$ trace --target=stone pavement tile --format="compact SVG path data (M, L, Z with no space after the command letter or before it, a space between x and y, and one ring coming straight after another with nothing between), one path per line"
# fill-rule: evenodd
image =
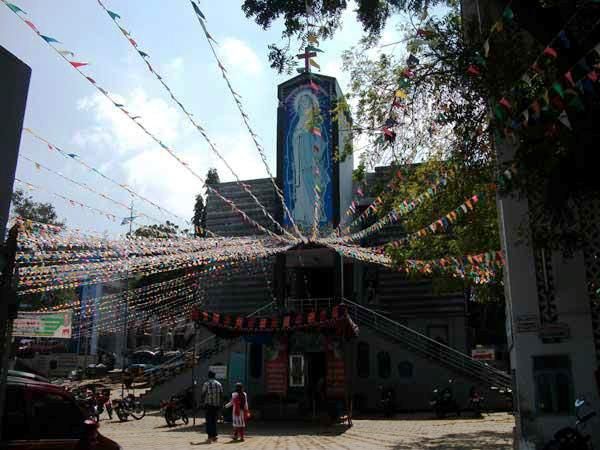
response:
M197 419L196 425L179 425L170 429L158 412L151 412L143 420L123 422L105 420L101 422L100 432L119 443L126 450L228 449L239 447L248 450L307 450L380 449L401 450L416 449L439 450L511 450L513 417L506 414L493 414L480 419L459 418L436 420L425 417L405 416L388 420L355 420L352 429L341 425L327 428L300 423L251 423L245 443L231 441L231 427L227 425L220 426L220 442L209 445L205 444L204 419Z

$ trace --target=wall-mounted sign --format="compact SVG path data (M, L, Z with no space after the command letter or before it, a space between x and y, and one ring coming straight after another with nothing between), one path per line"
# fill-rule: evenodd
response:
M72 311L66 311L64 312L42 313L19 312L17 318L13 323L13 336L26 337L67 338L71 338L72 328Z
M515 328L516 333L536 333L539 329L539 320L537 314L528 314L526 315L520 315L515 318Z
M482 347L478 348L472 349L471 353L472 358L478 360L495 360L495 349L493 348L485 348Z
M538 334L540 338L544 341L549 341L564 340L570 338L570 329L567 323L550 323L548 324L544 324L540 329Z
M215 378L223 380L227 379L227 365L213 365L209 366L209 371L211 371L215 373Z

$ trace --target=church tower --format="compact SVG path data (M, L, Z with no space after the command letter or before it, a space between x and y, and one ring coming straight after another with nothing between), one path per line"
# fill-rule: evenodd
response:
M308 234L315 223L321 235L326 235L339 224L340 217L352 201L352 183L353 157L351 153L351 119L350 114L336 107L344 97L335 78L305 71L278 86L277 150L277 176L279 185L284 195L286 205L294 221L302 231ZM286 226L290 226L291 222L284 210L281 218Z

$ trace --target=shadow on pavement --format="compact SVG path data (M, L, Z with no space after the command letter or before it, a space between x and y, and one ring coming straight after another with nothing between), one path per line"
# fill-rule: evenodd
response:
M506 450L512 448L512 432L503 432L482 431L471 433L462 433L448 434L434 438L428 438L424 436L419 439L419 449L430 450L470 450L484 448L487 450ZM414 443L403 443L392 447L395 450L414 450Z
M322 427L310 424L294 423L260 422L251 422L247 428L247 434L254 436L296 436L309 434L315 436L321 435L324 436L337 436L345 433L349 428L345 425L338 424L326 427ZM191 424L183 426L177 426L163 430L166 432L188 432L205 433L204 420L199 421L195 426ZM233 433L231 424L219 424L218 429L219 435L229 436ZM154 427L157 431L163 427Z

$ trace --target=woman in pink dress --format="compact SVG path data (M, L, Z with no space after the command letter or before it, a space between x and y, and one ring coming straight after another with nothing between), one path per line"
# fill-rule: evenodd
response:
M226 408L233 407L232 416L233 426L234 432L233 439L238 441L238 435L241 441L244 441L244 435L246 424L249 414L247 395L244 391L242 383L237 383L235 392L232 393L231 401L225 405Z

